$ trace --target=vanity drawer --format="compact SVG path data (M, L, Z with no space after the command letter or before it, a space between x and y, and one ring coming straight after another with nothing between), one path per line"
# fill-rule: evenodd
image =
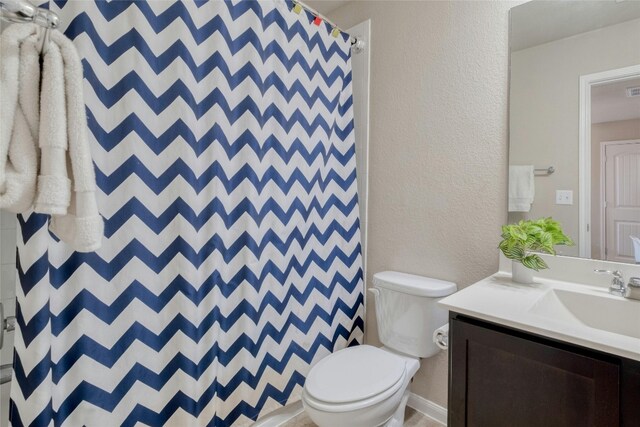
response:
M621 387L628 382L623 382L623 364L619 357L596 352L459 315L452 314L450 321L450 355L449 426L514 427L565 427L588 426L599 427L640 425L640 421L631 409L623 419L621 408Z

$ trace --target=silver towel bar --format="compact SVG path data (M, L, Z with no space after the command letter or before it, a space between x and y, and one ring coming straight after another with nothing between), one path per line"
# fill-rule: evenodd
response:
M539 173L543 175L550 175L554 173L555 171L555 167L551 166L547 168L536 168L534 169L534 173Z

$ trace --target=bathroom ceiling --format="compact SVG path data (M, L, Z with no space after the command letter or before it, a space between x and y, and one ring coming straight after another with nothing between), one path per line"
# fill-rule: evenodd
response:
M303 2L321 14L325 16L336 9L350 2L350 0L308 0Z
M620 82L597 86L592 88L592 123L597 123L635 119L640 118L640 96L632 97L627 97L626 89L630 87L636 87L640 86L640 79L633 79Z
M512 51L516 51L615 24L640 18L640 8L637 1L531 1L511 9L511 23L517 22L518 32L512 32L510 42Z

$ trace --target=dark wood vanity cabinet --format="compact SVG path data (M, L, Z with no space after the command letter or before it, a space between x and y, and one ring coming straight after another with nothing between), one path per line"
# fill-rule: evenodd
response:
M448 427L608 427L613 426L640 427L640 363L482 321L451 312L449 338L449 388Z

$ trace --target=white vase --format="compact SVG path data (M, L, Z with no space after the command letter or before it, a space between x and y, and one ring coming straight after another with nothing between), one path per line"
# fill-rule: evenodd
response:
M533 270L528 268L521 263L520 262L512 261L512 280L517 283L528 284L533 283Z

